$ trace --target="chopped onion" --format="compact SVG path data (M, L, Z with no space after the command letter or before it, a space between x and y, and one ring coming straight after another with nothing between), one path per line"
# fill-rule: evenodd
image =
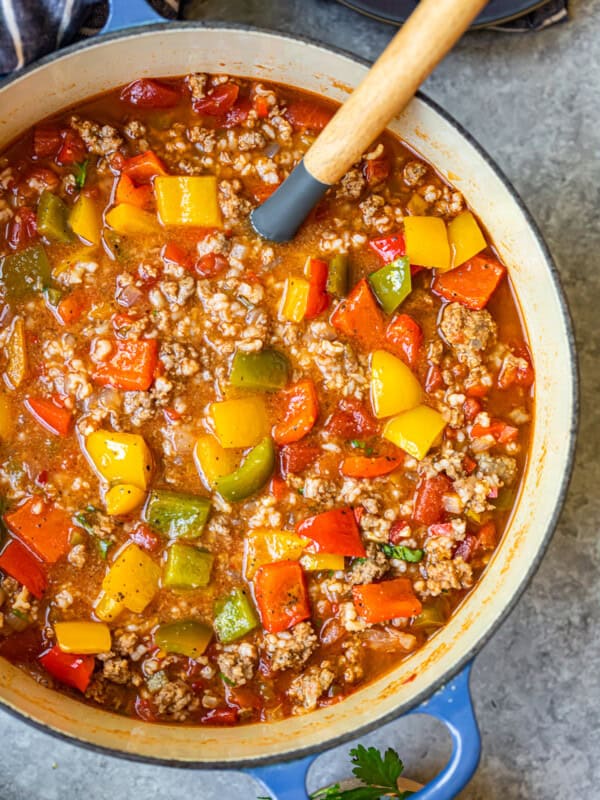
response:
M266 146L263 151L265 155L269 158L271 158L277 154L280 149L280 145L275 141L270 141Z
M391 652L398 650L411 651L417 646L417 638L413 635L390 627L386 627L382 629L378 628L369 629L363 634L365 646L378 651Z
M120 305L128 308L142 301L144 297L143 292L134 285L132 284L122 289L122 291L118 294L117 301Z

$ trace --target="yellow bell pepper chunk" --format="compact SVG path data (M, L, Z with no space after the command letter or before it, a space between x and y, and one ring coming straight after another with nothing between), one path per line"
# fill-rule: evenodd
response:
M6 375L10 388L17 389L25 378L28 370L28 358L24 322L21 317L16 317L13 322L11 332L6 347L7 358Z
M419 460L425 457L430 448L436 441L444 429L446 424L442 415L431 407L424 405L420 405L414 408L394 417L387 422L383 430L383 437L402 449L410 455Z
M132 484L118 484L109 489L105 496L106 512L111 516L128 514L140 506L144 501L146 496L146 492L137 486Z
M77 247L69 251L67 255L63 256L52 269L52 276L55 280L64 272L71 269L77 262L88 263L95 251L95 247L82 245L78 243Z
M407 209L411 215L418 216L424 216L429 206L429 205L421 195L415 192L411 197L407 204Z
M12 436L14 431L13 412L11 401L9 397L4 393L0 393L0 440L7 442Z
M159 587L159 581L161 574L161 568L140 548L131 542L120 552L107 573L102 584L104 595L122 605L134 613L141 613L154 597ZM98 605L96 605L96 615L100 617Z
M301 278L287 278L284 289L279 313L280 319L297 323L303 320L306 312L309 293L309 282Z
M451 269L451 255L446 226L441 218L429 216L409 216L404 218L404 229L406 245L406 253L411 264L434 268L444 271Z
M343 555L324 553L305 553L300 559L300 563L304 570L309 571L321 571L325 570L338 571L344 570L345 566L345 560Z
M59 622L54 625L54 630L58 645L63 652L81 654L92 654L105 653L111 651L111 636L109 626L102 622L82 621L70 621L66 622Z
M301 556L305 548L309 544L309 540L290 531L277 531L265 529L254 529L249 532L245 543L244 560L245 576L247 580L252 580L259 568L265 564L283 560L297 561Z
M75 203L69 215L69 224L73 232L83 240L91 245L99 245L101 237L100 236L102 223L101 218L100 211L93 199L88 196L81 194Z
M256 445L269 434L270 429L265 404L262 398L257 395L238 399L233 399L212 403L210 407L210 411L216 435L222 447L227 448L240 448L252 447Z
M401 360L387 351L379 350L373 353L371 357L371 400L374 413L377 418L389 417L415 407L421 402L422 396L421 385L409 367Z
M486 248L487 243L475 218L471 212L467 210L457 215L448 225L448 235L452 256L452 266L456 268Z
M142 490L146 489L152 470L152 459L151 454L142 436L135 434L115 432L106 430L98 430L88 436L86 442L86 450L93 465L99 475L110 484L130 484Z
M215 176L157 176L154 181L154 189L159 217L162 223L167 226L223 227L222 218L218 202L217 189L217 180Z
M96 602L94 608L94 612L98 619L108 622L114 621L125 608L125 603L114 599L102 592Z
M195 464L199 474L206 488L211 491L218 479L235 471L239 465L240 459L235 451L225 449L214 436L206 435L199 438L196 443L193 454Z
M122 203L115 206L107 213L105 218L108 225L118 233L125 235L140 235L156 233L158 229L156 217L152 214L138 207L126 203Z

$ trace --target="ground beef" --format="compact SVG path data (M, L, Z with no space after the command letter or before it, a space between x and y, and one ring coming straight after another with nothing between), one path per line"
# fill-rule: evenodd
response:
M364 673L363 661L364 651L360 642L354 637L342 643L343 654L339 659L338 665L341 676L344 682L350 684L355 683L363 677Z
M481 453L476 458L478 465L478 471L483 475L492 477L493 476L497 477L504 485L511 485L515 480L517 473L517 464L515 459L508 456L492 456L486 453Z
M403 170L403 179L406 185L413 187L419 183L427 171L426 165L418 161L409 161L405 166Z
M425 559L420 566L423 579L414 582L414 590L423 596L439 596L442 592L454 589L466 589L471 587L473 583L472 568L460 557L452 557L457 540L452 536L431 536L425 544Z
M98 155L106 155L119 149L123 145L123 140L116 129L112 126L107 124L101 126L97 123L90 120L81 120L76 116L71 117L71 127L79 133L85 144L88 152Z
M359 169L350 169L343 177L336 192L336 197L347 199L358 199L361 195L366 186L366 181L362 173Z
M184 720L188 717L190 713L197 709L199 702L198 698L194 695L189 687L181 680L166 682L153 696L153 702L159 715L164 716L172 716L175 720L180 721Z
M262 648L269 661L269 665L272 672L282 671L288 669L300 669L310 657L318 645L318 639L309 622L301 622L288 631L284 631L276 634L268 633L264 635Z
M251 642L242 642L238 644L226 645L217 657L217 662L220 670L228 681L238 686L244 685L248 681L252 679L256 670L258 659L258 655L256 647Z
M201 99L205 96L207 83L208 83L208 75L201 73L194 73L186 76L184 80L190 92L192 100L197 100Z
M345 579L352 585L371 583L383 577L389 570L389 561L375 543L369 542L366 547L367 557L354 559Z
M291 713L298 714L307 712L316 708L319 699L329 688L336 677L330 661L324 661L318 666L312 666L292 681L288 690L288 696L295 704Z
M440 326L442 332L448 343L454 347L459 361L470 364L474 360L477 364L480 360L480 354L496 341L496 325L488 310L471 311L458 303L450 303L444 309Z
M114 657L104 661L102 674L104 678L114 683L121 684L126 684L130 682L132 676L129 667L129 661L125 658Z

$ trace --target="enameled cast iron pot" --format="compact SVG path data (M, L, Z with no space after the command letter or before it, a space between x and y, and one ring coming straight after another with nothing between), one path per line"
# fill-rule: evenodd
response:
M278 722L235 728L212 728L155 725L92 708L40 685L0 658L0 701L3 707L42 729L77 743L129 758L177 766L248 769L280 800L306 798L304 776L315 754L415 709L443 718L451 732L454 750L446 770L415 796L415 800L452 800L471 776L479 759L479 736L468 693L468 668L475 654L514 605L539 562L556 523L567 486L573 454L577 411L577 373L569 315L554 265L536 227L514 190L491 160L446 113L421 94L390 127L449 179L463 194L484 223L510 272L528 331L537 375L533 440L521 495L503 540L479 584L442 630L396 669L332 707ZM282 82L341 101L362 78L369 66L354 56L295 37L243 27L204 23L165 23L141 0L122 0L115 5L103 36L46 58L0 86L0 147L46 115L141 76L176 76L195 71L222 72Z

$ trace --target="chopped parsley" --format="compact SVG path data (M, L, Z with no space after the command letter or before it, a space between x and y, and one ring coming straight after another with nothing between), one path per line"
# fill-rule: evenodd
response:
M222 672L221 673L220 671L219 676L222 680L227 686L234 687L236 686L235 682L230 679Z
M424 554L423 550L410 548L404 545L395 545L383 544L381 547L382 552L389 558L401 560L412 563L417 563L421 561Z
M349 442L353 448L363 450L366 456L371 456L373 453L373 448L369 446L364 442L360 440L354 439Z
M78 189L82 189L86 182L87 176L87 171L89 159L85 159L84 161L79 163L75 164L75 182Z

